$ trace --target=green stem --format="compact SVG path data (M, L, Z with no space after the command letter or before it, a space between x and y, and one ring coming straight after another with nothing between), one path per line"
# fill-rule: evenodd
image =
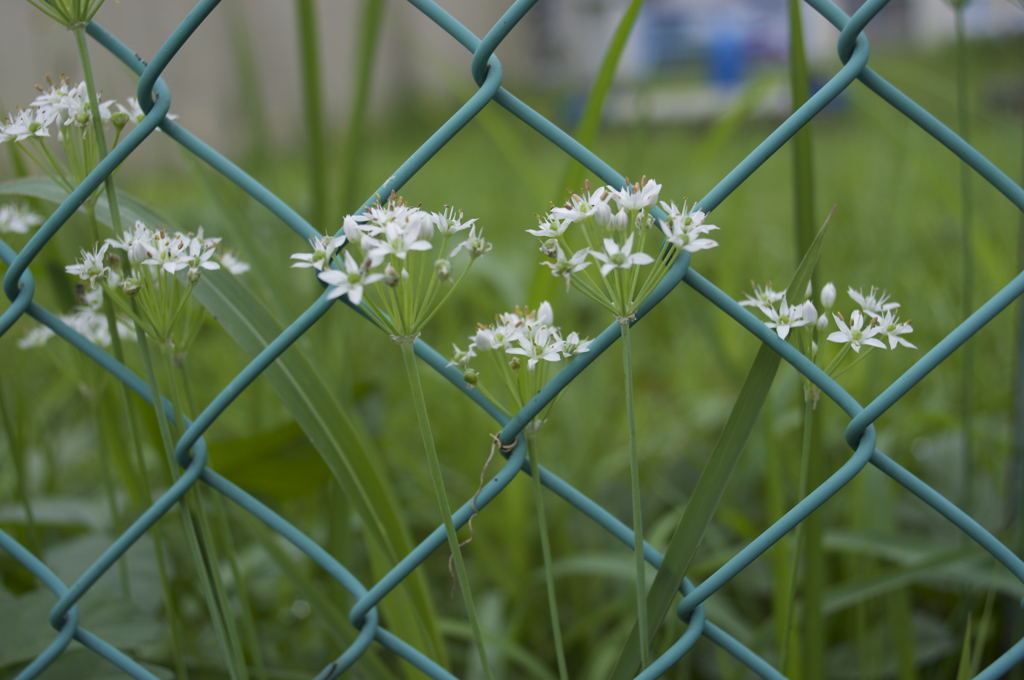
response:
M190 496L195 509L195 516L198 520L197 538L205 560L222 625L227 634L230 656L235 662L234 670L242 680L248 680L248 671L229 597L223 581L220 565L220 560L211 526L201 493L201 487L197 485L190 489L186 496ZM161 349L172 405L179 434L185 430L184 410L169 346L164 345Z
M549 539L540 473L539 451L535 439L535 435L527 435L526 440L531 469L531 474L540 536L552 629L560 680L568 680L568 675L560 627Z
M42 556L42 547L29 496L29 487L27 473L24 466L23 453L21 438L16 430L5 400L2 384L0 384L0 414L3 420L4 429L7 436L8 446L14 464L18 493L26 514L26 522L29 547L36 556Z
M961 380L962 446L961 463L962 467L963 499L960 506L969 511L971 504L971 489L973 476L972 427L973 343L966 343L962 350L963 359ZM974 262L970 235L973 210L971 179L971 171L966 163L960 163L962 199L961 228L962 274L962 316L965 320L972 313L972 295ZM968 83L965 28L963 12L965 3L960 3L956 8L956 33L957 93L959 136L967 142L969 136Z
M783 618L784 622L784 632L779 654L779 668L783 674L787 673L787 659L790 648L790 638L792 626L797 574L799 566L799 557L802 551L803 543L803 523L796 526L795 535L795 544L791 557ZM800 477L797 502L801 501L808 494L808 477L810 462L813 415L813 398L805 397L804 419L801 452Z
M73 30L76 40L82 65L88 94L92 111L92 120L96 146L98 154L97 164L107 156L107 148L99 106L85 34L85 26L76 26ZM120 213L112 176L108 175L104 180L105 188L111 215L112 227L116 235L120 235L122 230Z
M625 379L625 393L629 447L631 490L633 518L634 548L639 639L642 669L649 666L649 644L650 640L647 611L644 548L639 479L639 469L634 404L630 338L630 325L628 320L620 320L623 352L623 363Z
M454 525L450 508L432 435L414 349L414 340L403 339L399 342L408 376L434 488L454 561L457 578L464 601L478 652L486 680L494 680L488 661L481 630L470 587L457 534Z
M259 680L266 680L267 673L258 638L252 606L248 593L248 582L238 562L228 520L226 508L220 493L214 491L214 519L219 540L224 547L236 588L236 593L241 605L241 615L242 629ZM178 362L189 412L194 414L198 412L191 381L184 354Z
M100 414L100 406L97 400L103 396L100 394L91 404L97 417L97 432L99 443L99 454L101 469L101 477L111 516L111 528L119 534L126 528L122 524L116 500L113 478L110 471L112 464L109 451L113 444L113 435L104 428ZM123 557L117 561L121 579L122 594L126 600L131 600L131 591L126 557Z
M202 551L199 545L187 498L183 497L179 502L187 542L197 569L200 584L221 649L226 653L229 648L226 631L224 630L213 594ZM143 365L153 402L159 430L166 455L172 482L177 480L180 475L174 455L174 445L157 378L145 334L137 326L136 333ZM233 656L226 656L226 662L233 680L240 676L233 670L234 662Z
M364 0L360 22L357 72L358 76L347 128L341 162L342 168L342 188L341 203L342 213L347 213L356 207L358 183L357 169L364 140L363 125L368 104L376 53L383 21L384 0Z

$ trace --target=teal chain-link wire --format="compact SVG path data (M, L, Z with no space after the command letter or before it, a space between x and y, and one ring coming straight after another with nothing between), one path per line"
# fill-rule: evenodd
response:
M58 635L18 676L18 680L35 678L75 640L137 679L155 680L145 668L80 625L77 602L117 560L200 480L266 524L323 568L356 599L349 618L359 633L352 645L317 675L318 680L332 679L353 665L375 640L434 679L454 679L451 673L379 625L376 605L446 540L441 525L369 590L320 545L245 491L208 468L204 432L241 393L332 307L325 294L254 358L186 428L174 451L183 473L70 587L10 535L0 530L0 545L59 598L48 617ZM689 253L683 253L666 277L636 313L637 323L682 282L702 295L804 375L851 417L845 437L854 455L829 478L700 585L683 580L677 614L688 626L681 637L636 678L652 680L682 658L703 635L762 678L776 680L785 676L706 617L702 603L870 464L910 491L967 534L1024 584L1024 563L980 524L876 448L874 421L1024 291L1024 272L1013 279L868 405L863 407L831 378L739 304L689 267ZM249 194L305 240L317 233L300 215L246 173L168 117L170 90L160 75L195 30L219 4L219 0L201 0L147 65L134 52L93 21L86 33L140 76L136 94L147 116L64 201L19 253L0 240L0 258L9 265L2 286L12 305L0 316L0 336L26 313L101 366L152 405L152 396L145 381L33 301L34 283L29 267L41 250L98 187L157 127ZM870 47L862 31L889 0L869 0L850 17L828 0L804 0L841 31L837 49L844 67L696 204L710 212L856 79L942 143L1024 212L1024 191L981 154L868 67ZM498 103L607 183L624 187L625 179L585 147L502 88L502 68L493 51L538 0L517 0L481 40L431 0L408 0L471 53L471 75L480 89L390 177L365 204L398 190L491 101ZM532 469L520 431L549 402L621 336L614 323L593 341L589 352L573 359L518 413L508 419L476 390L467 390L461 374L425 342L416 341L415 354L503 426L498 438L512 448L503 467L474 500L481 511L520 473L540 474L543 485L632 549L632 530L562 479L542 468ZM975 677L986 680L999 678L1024 658L1023 639ZM468 500L454 515L455 526L462 527L475 511ZM645 543L645 558L657 569L663 556ZM159 405L173 422L173 407L166 399Z

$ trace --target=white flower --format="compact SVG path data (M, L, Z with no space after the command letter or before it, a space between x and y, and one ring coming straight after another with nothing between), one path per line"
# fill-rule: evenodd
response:
M19 110L16 116L8 113L7 122L1 126L0 141L13 141L20 142L31 137L49 137L49 126L53 120L37 111L29 110Z
M746 299L738 303L743 306L757 306L759 307L763 305L770 306L779 301L784 299L786 295L786 289L778 292L773 290L770 283L761 288L758 287L751 282L754 288L754 296L745 295Z
M864 316L859 309L851 313L851 322L848 328L840 314L833 315L837 325L840 330L829 335L827 339L832 342L843 343L850 343L852 349L858 353L862 344L865 344L885 349L885 345L874 337L880 330L878 326L873 325L863 328L864 322Z
M555 207L549 212L556 221L578 222L588 217L594 216L601 206L605 206L610 197L609 187L602 187L589 194L585 191L583 196L573 193L567 201L564 207Z
M153 232L140 221L136 221L132 231L124 230L122 239L106 239L105 243L114 248L125 251L129 260L133 264L139 264L148 258L152 240L154 236Z
M520 347L513 347L506 350L507 354L521 355L527 358L528 370L533 372L538 362L542 360L556 362L561 359L558 349L559 342L557 336L551 328L541 327L531 336L521 336L518 340Z
M628 269L635 265L641 266L653 263L655 259L642 251L631 255L634 235L630 234L621 248L611 238L605 238L603 242L606 253L591 251L589 255L604 263L601 267L601 273L605 278L613 269Z
M443 235L450 235L471 227L472 227L477 218L463 222L463 213L460 209L456 218L454 207L445 206L444 212L440 213L430 213L429 218L434 227Z
M21 339L17 342L17 346L23 350L32 348L43 347L50 337L54 336L54 332L47 326L40 325L33 328Z
M192 239L180 233L168 238L165 232L160 232L152 242L146 244L148 259L144 260L142 264L160 267L172 274L189 266L188 259L188 249Z
M446 365L449 367L457 365L465 371L468 367L469 361L476 356L473 345L469 345L468 349L464 351L459 349L453 342L453 359Z
M716 247L718 243L711 239L699 237L708 230L718 228L713 225L698 225L690 227L682 226L690 217L686 217L679 220L673 220L668 223L662 220L658 221L660 227L668 241L678 248L691 252L695 252Z
M388 255L393 255L398 258L404 260L410 251L426 251L432 248L430 241L419 239L422 224L417 220L410 220L405 224L410 225L408 229L402 227L398 221L390 221L384 225L383 240L372 239L368 255L378 261Z
M228 272L234 275L239 275L250 270L249 264L237 258L231 251L226 251L219 256L220 262Z
M465 248L473 259L477 258L488 252L492 249L492 244L487 242L482 235L482 228L479 237L475 234L475 224L471 229L466 241L459 244L452 250L449 257L453 257L461 250Z
M828 327L829 323L828 314L823 312L818 318L817 323L817 327L819 331L824 332Z
M92 253L81 249L82 258L79 264L66 266L66 273L79 276L80 279L90 281L90 285L95 285L98 279L104 279L110 274L110 270L104 262L105 254L108 248L108 244L104 243L100 248L94 247Z
M322 237L310 237L309 241L314 249L314 253L295 253L289 258L297 261L290 266L293 268L304 268L311 267L319 271L323 271L324 266L329 263L334 253L346 240L346 236L338 237L326 235Z
M43 217L33 212L27 205L19 204L6 204L0 207L0 232L15 233L22 234L26 233L31 229L43 223Z
M589 345L591 341L588 339L580 340L577 332L573 331L561 343L557 349L562 353L565 358L570 358L589 351Z
M851 286L848 290L848 293L851 298L860 305L863 311L873 317L878 317L884 312L898 308L900 305L896 302L888 302L889 296L883 291L879 292L877 288L873 286L865 297L862 291L855 291Z
M778 311L775 310L773 306L761 304L757 306L765 315L769 317L770 321L764 323L770 328L775 328L780 338L785 340L792 328L803 326L808 323L802 316L803 309L801 305L797 305L789 306L784 297Z
M557 238L563 234L572 221L567 219L565 220L559 220L545 221L541 220L538 229L526 229L528 233L543 239Z
M198 280L200 273L200 269L211 270L215 270L220 269L220 264L209 261L214 253L214 247L209 244L209 240L203 240L201 237L201 227L200 234L191 240L187 255L183 254L181 260L189 269L189 282L194 285Z
M820 300L825 311L830 311L835 302L837 295L836 289L833 283L829 281L823 288L820 294Z
M143 111L136 97L129 97L126 99L128 106L127 108L119 104L116 105L119 112L127 115L129 119L135 125L140 124L144 119L146 114ZM166 118L173 120L177 119L178 115L167 113Z
M361 267L356 263L349 252L344 251L344 271L332 269L321 271L317 276L324 282L335 287L327 295L327 299L334 299L347 294L350 304L359 306L365 287L383 279L385 275L377 273L369 273L371 261L366 259Z
M583 248L575 252L570 260L566 258L560 246L556 244L556 248L555 263L543 262L542 264L551 268L553 276L561 276L565 279L566 285L566 289L568 292L571 282L571 275L576 272L581 271L591 264L591 263L584 260L590 252L588 248Z
M639 182L622 190L611 190L611 196L622 210L640 210L656 204L662 186L651 179L641 186Z
M883 335L889 340L890 349L894 349L899 344L916 350L916 346L899 336L909 333L914 332L909 322L903 323L889 310L885 314L877 318L878 335Z

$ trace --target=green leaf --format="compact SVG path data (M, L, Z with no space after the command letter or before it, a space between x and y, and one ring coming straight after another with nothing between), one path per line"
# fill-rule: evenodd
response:
M48 177L31 177L0 183L0 195L19 195L32 197L58 204L62 203L68 196L67 192ZM117 194L122 223L127 226L141 220L145 225L158 227L165 225L173 229L177 228L173 224L128 194L118 190ZM96 202L96 216L98 221L111 227L111 217L106 195L101 195Z
M209 442L210 465L218 472L251 493L257 493L280 501L307 495L312 491L321 488L329 479L330 471L297 423L291 422L274 430L219 443Z
M664 618L723 495L726 486L761 410L782 358L767 345L762 344L749 371L725 426L686 506L647 597L649 630L655 631ZM805 289L816 264L830 219L831 212L797 269L787 289L801 291ZM636 624L611 676L612 680L625 680L632 678L641 658Z
M0 609L4 614L0 619L0 668L29 661L42 652L52 641L57 634L48 622L48 616L57 599L51 592L39 589L15 597L0 589ZM121 650L132 650L160 639L164 634L164 624L154 616L143 613L133 603L123 600L108 599L80 604L82 626Z

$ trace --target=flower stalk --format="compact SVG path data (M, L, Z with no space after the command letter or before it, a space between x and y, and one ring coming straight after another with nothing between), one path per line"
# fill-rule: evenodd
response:
M395 340L401 349L407 373L432 480L448 541L454 560L455 571L470 622L473 635L486 680L494 680L488 661L478 617L473 598L441 471L432 435L414 349L415 338L403 337Z

